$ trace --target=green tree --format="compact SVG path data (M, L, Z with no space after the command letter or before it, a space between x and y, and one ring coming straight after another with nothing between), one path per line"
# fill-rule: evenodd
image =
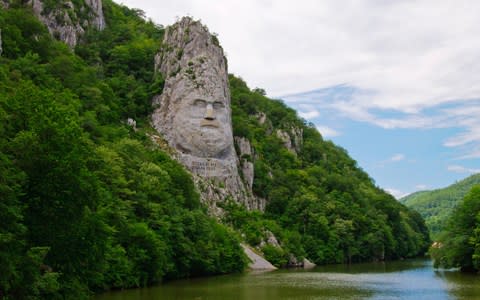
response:
M442 234L440 240L440 245L431 249L432 255L435 260L435 266L454 267L459 267L465 271L479 271L478 253L480 252L478 234L480 230L479 216L480 212L480 186L476 184L465 197L449 218L447 229Z

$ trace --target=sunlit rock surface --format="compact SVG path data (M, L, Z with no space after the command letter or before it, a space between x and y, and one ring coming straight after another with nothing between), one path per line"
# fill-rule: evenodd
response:
M45 1L39 0L29 0L28 4L32 6L33 11L40 21L45 24L52 35L67 44L72 48L76 46L80 38L88 27L92 27L102 31L105 27L105 21L102 6L102 0L86 0L80 5L75 6L72 1L58 1L53 5L45 6Z
M274 266L263 257L256 253L253 249L246 245L242 244L242 249L243 247L244 252L250 261L247 267L251 270L273 270L278 269Z
M165 77L165 84L162 94L154 96L153 103L155 108L152 118L153 126L177 152L177 157L196 177L197 185L204 201L208 203L211 209L230 198L235 201L243 204L250 209L263 209L264 203L256 200L242 180L238 170L239 162L235 149L232 132L230 98L226 61L223 51L216 38L198 21L185 17L175 24L167 28L161 50L155 58L155 71Z

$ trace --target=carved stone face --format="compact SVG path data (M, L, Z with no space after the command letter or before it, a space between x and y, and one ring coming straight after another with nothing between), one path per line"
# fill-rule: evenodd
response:
M173 117L174 145L181 152L195 156L202 157L222 158L227 156L230 152L233 141L230 122L230 109L228 101L223 88L215 79L211 82L206 82L205 85L213 87L208 93L206 89L197 87L185 89L181 99L174 99L176 110ZM191 86L191 82L183 82L178 85L185 86ZM190 79L184 79L181 81L187 81Z

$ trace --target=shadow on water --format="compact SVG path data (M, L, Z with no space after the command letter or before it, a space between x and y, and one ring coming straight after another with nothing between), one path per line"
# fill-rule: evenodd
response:
M95 297L94 300L129 300L178 299L253 299L257 300L270 299L413 299L480 299L480 277L474 275L448 271L434 271L430 260L408 260L396 262L360 264L350 265L321 266L311 270L281 270L263 273L250 273L210 277L175 281L154 287L106 293Z
M435 275L439 278L446 283L448 291L452 298L453 299L480 299L480 275L471 273L462 273L457 270L435 270Z

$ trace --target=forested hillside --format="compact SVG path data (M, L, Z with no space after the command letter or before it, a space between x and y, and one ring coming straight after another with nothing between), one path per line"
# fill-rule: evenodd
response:
M258 238L266 228L280 238L285 253L266 244L266 254L272 262L287 261L289 251L299 257L306 256L317 264L367 261L377 259L392 259L413 256L424 253L428 246L429 241L427 229L420 215L397 202L391 195L376 187L371 179L348 155L345 150L322 138L314 126L297 117L296 112L279 101L266 98L261 89L250 90L242 80L234 76L230 76L230 83L232 102L234 135L244 137L251 141L255 154L247 159L254 162L255 175L253 190L255 194L267 199L266 215L262 216L230 207L231 213L227 215L227 224L231 224L245 235L250 243L254 245L261 242ZM277 130L289 133L293 144L290 151L285 145ZM302 139L295 142L295 132L302 132Z
M20 5L0 12L3 51L0 66L0 299L85 299L91 292L112 288L123 288L143 286L171 278L242 271L246 265L236 234L207 215L190 176L183 167L157 148L146 135L151 96L162 88L162 79L153 76L153 58L163 32L162 27L143 20L135 11L104 0L104 9L109 26L103 31L86 33L86 41L73 52L64 44L51 38L47 30L32 14L30 10ZM124 123L127 117L136 118L140 129L136 132Z
M473 272L480 272L480 185L475 185L457 205L446 221L447 223L444 230L438 236L439 241L432 246L431 253L435 261L435 267L456 268L460 267L462 271Z
M142 18L142 12L103 0L106 28L102 31L88 30L74 49L54 39L22 1L11 1L9 9L0 9L2 48L0 65L0 299L85 299L93 292L116 288L140 287L174 278L244 271L246 263L239 241L256 246L276 265L285 266L293 253L297 259L307 257L317 263L339 263L401 258L422 254L429 245L427 229L420 215L399 203L391 196L375 186L369 177L344 150L323 139L313 126L298 118L295 112L279 101L267 99L261 89L250 90L241 79L230 75L234 136L247 138L251 143L255 154L244 159L254 164L253 193L267 201L266 212L248 211L237 203L225 201L222 222L207 215L207 209L200 201L190 174L150 138L155 133L150 124L151 98L162 91L164 81L161 75L153 72L154 57L161 46L164 28ZM278 131L292 135L295 151L285 146L285 140L279 137ZM280 247L265 242L272 232L278 238ZM128 118L136 119L136 126L126 124Z
M475 174L445 188L431 191L423 191L417 192L400 199L400 202L420 213L424 219L431 233L433 239L437 238L439 233L445 228L448 218L453 211L473 186L480 183L480 174Z

